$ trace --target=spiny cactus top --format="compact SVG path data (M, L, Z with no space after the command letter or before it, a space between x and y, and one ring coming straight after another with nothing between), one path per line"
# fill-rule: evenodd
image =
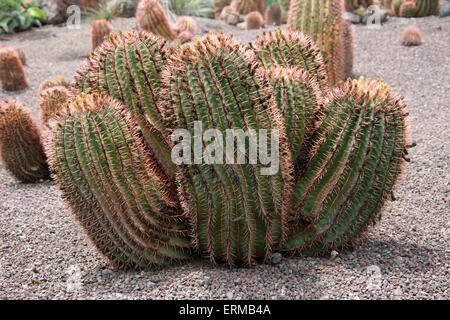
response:
M22 103L15 101L5 101L0 103L0 157L6 169L21 182L35 182L49 178L49 173L44 152L41 142L39 130L28 109Z
M175 32L163 8L159 2L159 0L143 0L139 2L136 12L136 17L138 24L140 30L154 33L154 34L164 38L168 40L175 41L177 37Z
M127 33L114 34L106 38L102 45L89 56L88 61L79 71L74 86L77 90L82 91L87 89L94 92L104 92L123 103L128 109L134 118L142 132L145 140L156 159L163 167L167 175L174 177L175 173L174 166L170 160L170 152L165 144L164 125L161 119L161 111L157 101L160 96L160 77L166 57L166 50L164 41L150 33L132 31Z
M258 36L253 45L254 51L267 69L275 66L288 67L295 67L299 66L313 77L317 82L323 93L328 92L329 88L329 82L322 56L319 48L314 43L311 38L299 32L276 29L278 30L265 32Z

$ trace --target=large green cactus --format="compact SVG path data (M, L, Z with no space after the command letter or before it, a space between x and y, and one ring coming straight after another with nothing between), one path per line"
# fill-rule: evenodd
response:
M125 104L140 128L151 151L169 177L174 178L176 168L170 159L170 152L165 142L164 132L165 128L161 118L161 111L157 102L160 95L160 74L163 68L166 57L165 43L155 36L149 33L132 31L127 33L115 34L107 37L101 46L91 54L86 63L81 67L75 80L75 88L82 91L104 92Z
M291 213L297 222L290 231L287 242L283 244L284 249L307 255L319 253L334 248L344 247L355 240L378 216L385 201L390 195L401 169L402 157L406 147L405 126L405 105L386 85L379 81L370 82L353 80L343 84L329 95L328 112L313 137L317 150L308 165L307 169L295 186L291 203Z
M22 103L15 101L5 101L0 103L0 157L5 168L20 181L25 183L34 182L49 178L49 172L42 144L39 130L29 110Z
M265 68L269 69L276 66L285 67L300 67L311 75L316 80L319 87L323 93L327 93L329 89L329 82L325 67L320 50L313 42L311 38L299 32L278 29L274 31L263 32L252 45L254 51L263 64Z
M291 30L297 30L311 37L320 49L326 62L330 85L334 86L341 80L345 80L345 69L343 29L343 21L342 14L344 9L342 0L291 0L288 21L288 28Z
M166 265L188 257L190 244L176 197L174 185L166 179L160 168L143 146L137 128L128 111L118 102L105 95L89 95L83 94L70 103L68 112L62 115L54 126L51 134L48 138L49 161L63 194L81 224L96 247L117 266L123 268L144 268L150 266Z
M423 17L432 15L436 15L439 12L440 4L439 0L414 0L416 4L417 11L416 16L419 17Z
M290 174L291 168L290 155L281 118L272 96L266 76L253 53L231 36L222 34L206 36L178 49L168 58L167 67L163 74L164 88L162 95L167 122L174 128L186 128L193 137L196 121L200 121L204 130L215 128L225 135L227 129L235 128L244 129L266 129L270 131L278 130L280 151L279 155L280 163L278 173L274 175L264 175L261 170L264 166L259 161L254 164L245 163L229 164L202 164L182 165L178 178L183 206L191 218L193 240L198 251L208 253L213 261L225 261L229 264L240 262L251 264L256 257L269 259L273 248L277 247L282 240L286 229L286 201L290 193ZM272 143L272 137L269 131L268 144ZM236 160L237 154L235 149L232 158Z

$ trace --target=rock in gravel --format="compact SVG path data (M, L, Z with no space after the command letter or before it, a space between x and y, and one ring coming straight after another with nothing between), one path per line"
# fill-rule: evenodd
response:
M68 17L67 8L72 5L75 5L81 8L81 0L62 0L58 1L52 0L39 0L39 6L42 10L47 16L44 20L44 23L49 24L58 24L66 22Z
M450 16L450 0L441 0L441 4L439 12L439 16L442 17L440 18Z
M108 6L110 8L111 12L114 16L123 17L134 17L137 7L139 0L111 0Z
M331 250L330 257L331 259L335 259L339 254L337 251L333 250L332 252Z
M350 12L344 12L343 14L343 18L349 21L354 24L357 24L361 23L361 19L362 20L360 15Z
M231 299L233 298L233 293L231 292L227 292L226 297L226 298L230 300Z
M369 23L374 24L380 23L381 24L385 23L388 19L389 11L385 9L368 9L367 14L367 15L362 18L362 23L366 25Z
M281 262L282 258L282 254L277 252L272 255L271 263L272 262L274 264L279 264Z
M102 276L107 277L111 276L113 273L110 269L105 269L103 270L102 271Z

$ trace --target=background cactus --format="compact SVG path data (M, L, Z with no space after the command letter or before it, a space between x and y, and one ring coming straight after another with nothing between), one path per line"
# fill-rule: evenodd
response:
M118 268L142 268L166 265L189 257L190 244L176 198L174 185L170 183L144 147L140 139L137 127L125 107L105 95L83 95L73 101L69 107L69 112L61 116L48 139L49 162L62 191L64 199L68 202L79 221L96 247Z
M197 29L197 24L193 18L186 16L181 16L177 18L176 23L176 28L179 33L186 32L186 31L192 34L192 35L196 33Z
M362 6L362 7L367 8L371 5L375 4L373 0L345 0L344 3L344 7L345 11L349 11L350 12L355 10Z
M251 12L245 16L245 28L246 30L259 29L263 27L264 25L264 19L260 12L256 11L252 11L254 12Z
M416 5L417 11L416 16L419 17L423 17L438 14L440 6L439 0L414 0Z
M46 90L46 89L58 86L62 86L68 88L72 85L68 82L62 77L57 77L53 79L45 81L39 86L38 93L38 99L44 90Z
M81 3L84 9L95 9L99 7L99 5L104 1L102 0L81 0Z
M234 25L235 25L240 22L239 21L240 16L239 13L230 6L225 6L227 7L224 7L221 14L219 18L222 20L223 20L229 24Z
M15 49L10 47L2 47L0 50L0 82L3 89L9 91L15 91L23 89L28 86L23 68L22 63Z
M126 106L141 130L145 140L155 158L164 169L165 173L174 179L175 173L175 166L170 159L170 152L165 142L164 134L165 130L161 117L161 111L157 102L160 95L160 77L166 57L165 43L157 37L149 33L133 31L123 34L113 34L104 41L103 45L91 54L87 62L79 71L74 84L75 89L81 91L88 89L93 92L103 92L120 101Z
M138 24L140 30L145 31L151 32L155 34L168 40L175 41L177 37L175 31L169 21L164 9L161 5L158 0L143 0L139 2L136 12L136 16Z
M27 62L27 56L25 52L20 48L13 48L6 45L2 45L4 46L0 46L0 50L2 48L12 48L17 54L22 64L25 65Z
M98 46L102 44L104 37L113 32L113 27L107 20L103 19L99 20L97 20L92 22L90 31L91 37L91 50L95 50Z
M266 8L265 14L266 24L269 26L273 25L278 26L280 26L282 22L282 11L280 5L277 3L275 3Z
M66 103L71 95L69 89L63 86L55 86L49 88L42 91L38 98L39 107L40 113L40 118L42 126L47 127L49 121L56 116L59 112L63 111L63 108Z
M177 178L182 204L191 221L193 242L198 252L207 253L213 261L225 261L230 265L241 261L250 264L258 257L267 259L271 256L272 248L278 245L282 239L285 229L285 202L289 195L291 167L289 149L287 145L281 117L275 104L264 72L255 70L260 65L253 54L231 36L222 34L205 36L177 49L168 57L167 68L163 73L162 109L166 111L164 120L174 128L185 128L193 135L195 121L201 121L203 129L215 128L223 132L228 128L278 129L280 138L280 168L278 174L271 176L261 174L262 164L203 164L181 165ZM271 137L270 133L268 139L270 145Z
M306 255L313 255L335 248L341 248L349 245L373 222L378 218L384 202L390 194L401 170L403 153L406 149L405 125L405 104L386 85L379 81L368 82L361 80L349 80L331 93L328 99L327 111L313 137L317 150L304 173L295 186L291 203L291 214L297 218L297 225L291 229L283 249Z
M218 19L222 12L222 9L227 6L230 5L231 1L232 0L214 0L213 8L214 10L214 16L217 20Z
M328 78L321 52L309 37L299 32L283 30L278 29L274 31L263 32L255 41L252 46L255 52L264 65L266 69L276 66L287 67L294 67L299 66L315 78L321 91L325 93L329 91Z
M0 103L0 153L2 162L5 168L15 177L20 181L26 183L36 182L41 180L49 178L49 172L43 147L42 146L39 130L28 109L22 103L15 101L5 101Z
M343 28L344 50L344 67L345 79L350 78L353 76L354 54L354 42L353 37L352 26L351 22L344 20L343 23Z
M417 12L417 9L414 2L412 1L406 1L400 6L399 11L399 16L402 17L409 18L411 17L415 17Z
M416 46L421 44L422 42L422 35L419 29L415 27L406 27L402 32L400 38L401 44L407 46Z
M340 0L291 0L288 21L288 28L292 30L297 30L311 37L320 49L326 62L330 86L334 86L340 81L345 79L345 66L344 49L343 26L343 2Z
M258 6L255 0L232 0L230 6L236 11L240 14L247 14L254 11L258 11Z

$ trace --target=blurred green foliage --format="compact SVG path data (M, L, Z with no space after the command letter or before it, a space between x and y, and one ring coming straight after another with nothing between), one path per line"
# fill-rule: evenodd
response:
M26 30L34 26L40 27L42 25L40 19L44 19L46 17L45 13L41 10L36 2L32 2L25 5L22 0L0 0L0 33L13 33L19 31Z

